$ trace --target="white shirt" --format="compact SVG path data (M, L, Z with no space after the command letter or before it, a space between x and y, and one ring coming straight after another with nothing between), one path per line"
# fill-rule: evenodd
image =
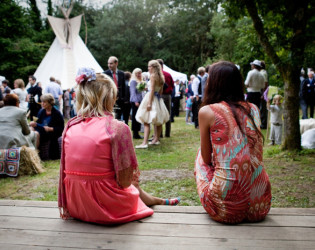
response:
M198 90L200 82L199 78L196 76L193 81L192 84L192 90L194 94L194 97L198 96L198 95L201 96L198 92Z
M18 94L19 100L20 102L19 107L25 110L29 109L28 108L28 102L26 102L26 99L28 94L26 90L24 89L23 91L21 88L17 88L12 91L12 92L16 94L17 96Z
M252 69L254 70L249 71L247 75L247 77L245 81L245 85L249 88L247 88L247 92L260 92L265 86L265 81L264 76L256 69Z
M175 97L179 97L180 95L181 94L177 92L179 92L179 86L180 88L179 84L175 84Z
M272 124L276 123L277 124L282 124L282 121L283 109L281 105L270 105L269 112L270 110L270 123Z

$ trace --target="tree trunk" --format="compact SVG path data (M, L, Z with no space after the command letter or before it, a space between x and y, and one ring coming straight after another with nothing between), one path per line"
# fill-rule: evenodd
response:
M284 119L284 137L283 148L289 150L301 150L301 141L299 121L299 94L298 96L299 90L299 70L297 70L292 67L287 67L285 72L281 72L282 76L284 80L284 111L283 115Z
M305 43L306 44L305 32L307 20L307 1L301 0L293 5L291 7L290 12L294 18L292 30L294 34L292 38L291 47L291 55L290 60L284 62L279 58L269 40L264 28L263 22L258 14L258 10L256 5L256 1L248 0L243 0L247 10L253 21L254 27L258 35L260 42L267 54L280 72L284 82L284 139L283 148L289 150L301 150L301 140L299 122L299 90L300 82L299 80L300 68L303 64Z

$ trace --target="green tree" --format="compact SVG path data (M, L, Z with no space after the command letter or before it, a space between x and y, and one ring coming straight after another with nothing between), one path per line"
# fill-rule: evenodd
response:
M182 0L184 1L174 1L170 2L168 7L162 16L161 21L158 25L159 36L158 39L158 46L155 55L156 58L163 58L169 66L186 73L196 73L197 68L205 64L207 59L208 58L214 56L214 44L213 40L208 33L211 27L211 20L217 8L217 5L215 1L206 1L202 0L198 1Z
M0 31L1 35L0 40L0 51L1 49L0 58L0 74L3 75L11 81L11 85L14 79L21 78L27 79L27 75L33 74L43 57L46 50L46 42L42 33L34 31L34 27L29 10L22 7L12 0L4 0L1 2L0 15Z
M126 0L114 0L103 8L103 13L101 17L97 16L95 22L95 27L89 31L88 46L98 61L105 70L107 67L107 60L109 56L114 55L119 58L119 68L126 70L132 71L134 68L139 67L146 71L148 60L153 59L157 44L158 31L156 26L160 18L160 13L163 11L159 8L163 5L159 2L151 0L141 1L143 0Z
M268 71L269 79L269 84L273 86L283 87L283 83L280 78L280 75L263 49L260 43L254 27L253 27L251 18L245 16L241 17L237 20L232 20L222 11L215 13L211 21L211 27L209 33L209 37L214 40L214 56L208 59L206 64L211 64L214 62L221 60L226 60L231 61L239 65L242 74L245 79L247 72L251 69L249 63L256 59L264 60L266 63L266 70Z
M247 15L251 17L252 21L260 42L267 55L272 61L279 71L284 82L284 149L293 150L301 149L299 123L299 89L300 83L299 79L300 69L304 62L305 56L304 51L306 46L309 41L314 41L310 37L314 38L313 32L310 27L314 27L314 19L309 18L314 15L314 6L309 1L305 0L296 1L292 0L268 1L258 0L254 1L250 0L244 0L240 1L232 0L226 0L222 6L230 17L239 17L243 15Z
M37 6L36 0L28 0L29 5L31 9L29 13L30 13L31 21L32 19L33 26L36 31L40 31L42 28L42 22L40 12Z

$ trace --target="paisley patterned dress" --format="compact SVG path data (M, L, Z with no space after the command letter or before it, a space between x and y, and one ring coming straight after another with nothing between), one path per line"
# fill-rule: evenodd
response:
M226 102L209 105L215 115L215 123L210 129L210 137L212 149L212 164L208 165L204 163L199 149L195 164L195 175L197 186L197 190L202 204L205 209L214 220L225 223L233 224L245 221L253 222L263 220L269 211L271 204L271 187L268 176L264 168L262 154L263 156L263 142L256 132L251 119L247 116L240 113L242 111L236 111L238 116L242 118L242 123L246 125L245 130L245 134L240 130L234 117L231 109ZM255 105L250 104L252 117L257 128L260 128L260 122L259 111Z

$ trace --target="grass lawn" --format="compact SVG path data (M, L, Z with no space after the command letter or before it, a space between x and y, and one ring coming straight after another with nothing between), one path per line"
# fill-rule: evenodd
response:
M201 205L197 194L193 172L196 153L199 146L199 131L192 126L185 123L185 119L182 115L176 118L172 126L171 138L162 138L160 146L150 146L149 149L137 149L136 152L141 173L141 185L144 190L156 196L163 197L175 197L180 196L182 200L181 205ZM264 151L264 161L266 169L269 175L272 186L273 202L273 207L315 207L315 150L306 150L296 153L292 153L281 150L279 146L265 146ZM46 172L42 174L34 176L27 176L15 178L6 178L0 177L0 199L48 200L53 201L57 201L57 191L59 171L59 161L47 161L43 163ZM134 145L140 144L142 140L135 140Z

